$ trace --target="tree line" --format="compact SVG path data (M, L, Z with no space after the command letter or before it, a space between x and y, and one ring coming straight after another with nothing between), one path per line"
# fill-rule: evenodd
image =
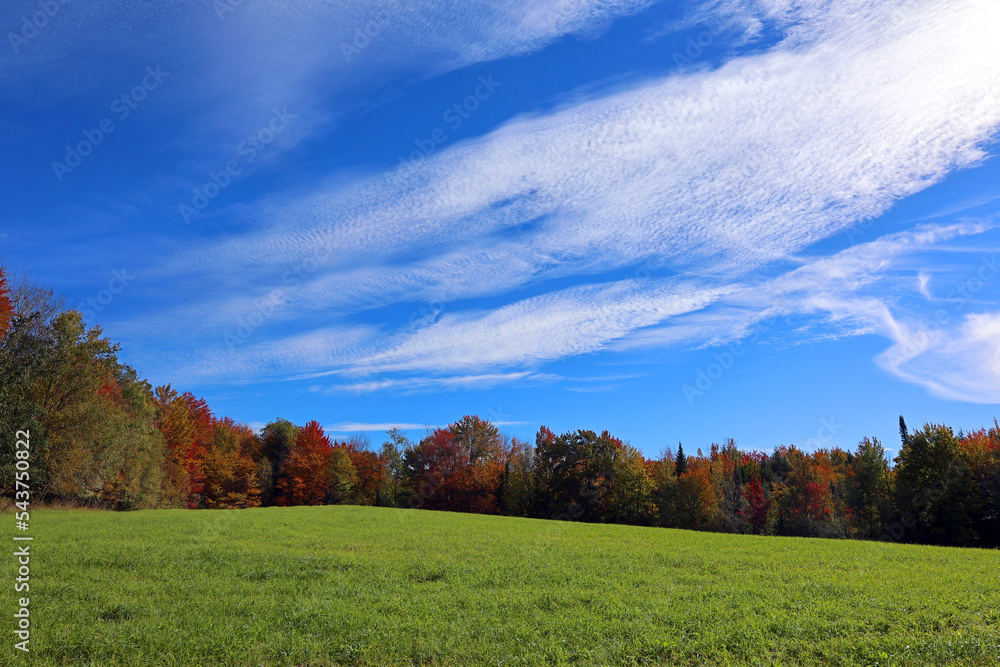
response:
M731 439L690 455L679 445L652 459L606 431L576 430L558 434L542 425L532 443L503 435L491 422L470 415L414 441L395 428L376 449L363 437L332 439L316 420L300 426L279 418L257 431L213 412L205 400L167 385L154 387L117 356L120 348L53 293L22 276L11 281L0 267L0 494L13 497L15 430L30 429L32 446L31 480L36 500L58 501L119 510L178 507L218 509L300 505L352 504L483 513L573 521L620 523L736 533L867 539L963 546L1000 547L1000 426L959 433L946 425L928 424L911 433L900 416L900 449L891 463L877 438L865 438L852 452L834 447L807 452L790 445L764 452L740 450Z

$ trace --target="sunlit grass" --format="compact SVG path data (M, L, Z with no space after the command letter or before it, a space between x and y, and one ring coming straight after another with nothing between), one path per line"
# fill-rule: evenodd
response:
M1000 556L998 552L849 541L754 537L419 511L337 506L223 511L152 511L121 513L45 510L32 514L32 665L391 665L806 664L825 665L1000 664ZM13 646L10 619L0 662L30 664ZM15 559L6 557L3 575L12 583ZM10 585L5 598L8 619L16 596Z

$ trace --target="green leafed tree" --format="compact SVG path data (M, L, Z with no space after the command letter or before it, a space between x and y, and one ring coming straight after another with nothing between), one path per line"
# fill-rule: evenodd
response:
M865 437L848 460L844 494L846 505L849 511L852 534L859 537L877 538L884 532L884 526L893 520L893 503L892 474L885 456L885 451L878 439Z
M260 434L262 455L266 462L259 466L258 475L261 491L261 500L264 505L273 505L276 500L276 485L283 472L285 463L289 453L296 440L299 428L286 419L278 418L264 426Z
M406 476L406 469L403 459L403 453L413 445L399 428L393 427L387 433L387 438L381 448L380 457L386 471L386 487L380 495L385 499L385 504L395 507L400 506L403 496L403 486Z
M936 544L962 546L974 546L980 539L973 526L982 508L960 445L951 428L943 425L927 424L921 429L909 434L896 459L896 507L901 514L900 524L905 531L902 540Z

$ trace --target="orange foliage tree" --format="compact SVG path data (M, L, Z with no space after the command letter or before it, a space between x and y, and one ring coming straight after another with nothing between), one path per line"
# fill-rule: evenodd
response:
M313 419L299 430L294 443L285 462L283 473L276 486L278 495L277 504L282 506L295 505L320 505L326 503L331 490L332 480L331 462L333 450L333 445L318 422Z
M212 443L215 433L215 426L216 420L205 399L195 397L191 392L186 392L179 398L187 407L188 419L192 427L192 439L184 457L190 487L189 506L196 507L202 505L205 479L204 460L205 456Z
M343 450L348 456L354 471L354 481L352 485L351 496L354 502L363 505L379 505L380 495L388 482L388 474L382 458L376 453L365 448L366 443L356 438L343 442L336 442L334 447Z
M257 477L257 467L253 457L257 439L256 435L247 426L238 424L229 417L216 421L212 442L205 452L202 463L205 476L203 491L205 508L214 509L225 509L255 507L260 504L260 490Z
M188 417L187 405L179 399L179 394L168 384L156 388L154 394L157 418L156 425L162 435L166 448L161 490L161 498L166 505L186 504L191 491L186 457L193 440L193 427Z

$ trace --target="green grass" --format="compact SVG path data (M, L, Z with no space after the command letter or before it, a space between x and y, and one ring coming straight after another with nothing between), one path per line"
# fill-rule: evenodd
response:
M147 511L131 513L43 510L32 514L31 656L13 650L11 611L16 595L6 583L2 663L42 665L632 665L839 665L1000 664L1000 552L829 540L754 537L379 508L319 507L220 511ZM14 558L4 557L4 577L13 581ZM0 516L13 533L13 516Z

